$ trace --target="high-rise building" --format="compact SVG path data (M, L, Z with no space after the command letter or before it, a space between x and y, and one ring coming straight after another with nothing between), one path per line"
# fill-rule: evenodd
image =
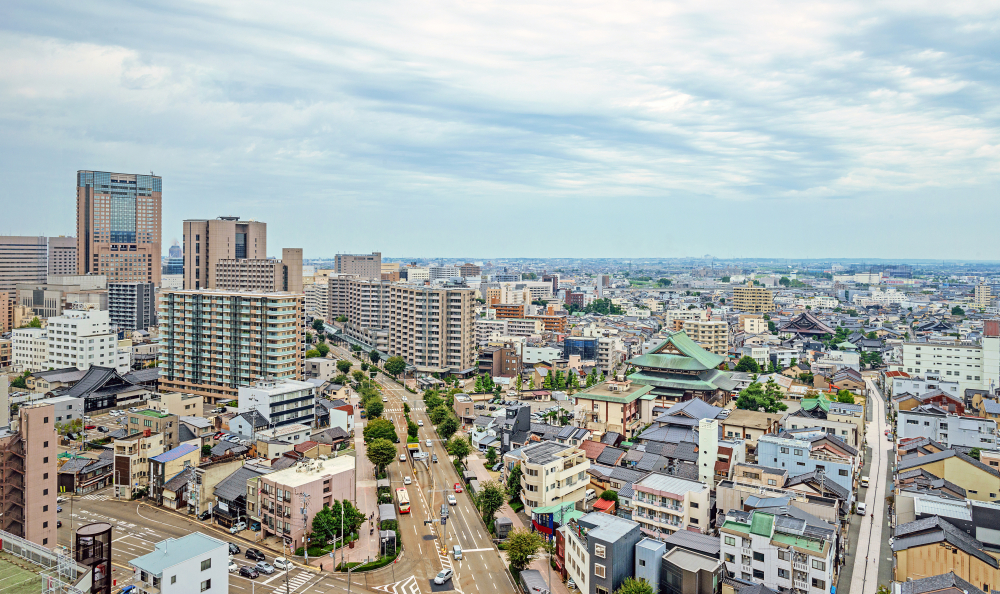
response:
M87 171L80 170L78 174L77 193L77 274L105 274L110 282L150 282L159 287L161 274L161 213L162 181L159 176Z
M172 244L168 250L168 258L183 258L183 252L181 247L175 239Z
M981 283L975 287L975 305L977 308L984 309L990 306L992 299L992 288L989 284Z
M70 367L85 370L93 365L113 368L117 367L117 335L111 327L111 319L108 311L92 310L67 310L63 315L49 319L46 329L48 341L47 354L47 367L55 369Z
M344 274L356 275L362 278L377 280L381 279L381 252L373 252L369 255L361 254L337 254L335 257L335 273Z
M65 309L80 309L93 308L104 310L108 309L107 277L103 275L50 275L43 284L25 283L17 285L17 304L29 309L34 316L44 319L61 315Z
M216 262L215 281L214 289L265 292L278 292L283 291L298 294L303 294L302 275L302 248L283 248L282 253L282 260L270 259L224 259Z
M203 395L210 404L237 399L238 387L249 385L263 377L302 379L304 371L304 296L299 294L222 291L186 290L161 290L159 319L161 368L159 382L160 392L174 391Z
M77 275L77 242L75 237L58 236L48 238L48 275Z
M754 286L752 282L748 282L745 286L736 286L733 290L733 299L732 306L735 310L746 313L769 313L775 310L773 295L771 291L759 286Z
M243 221L236 217L221 217L210 220L184 220L183 225L184 289L215 289L217 265L220 260L266 260L266 223L257 221Z
M51 404L23 404L18 411L19 421L16 432L7 427L0 429L0 506L4 511L0 516L0 529L43 546L55 547L57 543L57 473L58 437L55 427L55 406Z
M470 263L466 263L459 266L460 272L461 277L466 278L472 277L476 277L480 276L482 271L480 266Z
M156 302L155 287L150 283L132 282L130 283L109 283L108 288L108 304L111 323L119 329L128 330L144 330L156 325L158 304Z
M16 286L21 283L44 283L48 272L47 268L48 246L46 236L0 236L0 292L6 292L11 298L16 298Z
M681 327L689 337L698 345L710 352L724 357L728 356L728 323L720 320L684 320Z

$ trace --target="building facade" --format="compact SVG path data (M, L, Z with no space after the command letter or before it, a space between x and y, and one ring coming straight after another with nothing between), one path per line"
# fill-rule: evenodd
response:
M229 592L229 544L200 532L193 532L179 538L172 538L156 543L153 552L135 558L128 562L135 570L136 578L135 583L137 594L187 594L194 593L225 594Z
M304 296L287 293L255 293L184 290L161 291L160 308L160 391L180 391L204 396L209 404L237 398L239 386L248 385L262 377L301 379L304 371Z
M48 345L47 350L47 367L54 369L71 367L86 371L92 365L115 368L118 366L117 336L112 329L109 312L96 310L69 310L61 316L50 318L46 329Z
M19 422L17 431L11 431L9 427L0 428L0 505L4 511L0 516L0 529L40 545L52 548L57 545L57 475L58 437L55 427L55 405L44 403L22 405L18 412Z
M237 217L220 217L216 219L204 220L184 220L183 227L184 289L218 289L216 278L217 263L222 260L265 260L267 256L266 241L266 223L258 221L244 221Z
M729 343L728 339L729 331L727 322L719 320L704 321L700 320L688 320L683 322L682 328L693 341L706 350L714 354L722 356L728 356Z
M38 372L48 369L48 331L44 328L18 328L13 331L11 350L12 364L16 370Z
M286 378L278 380L262 379L249 386L240 386L238 390L238 412L243 413L254 410L266 420L270 426L277 427L293 424L302 424L308 427L312 425L315 418L315 405L314 386L310 383Z
M710 517L711 509L710 495L711 489L704 483L658 473L653 473L633 484L634 494L632 499L633 509L633 519L640 524L643 534L658 540L663 540L679 530L689 530L705 532L711 529Z
M87 171L80 170L77 175L77 274L104 274L111 282L150 282L159 287L161 274L161 216L162 180L159 176Z
M111 323L119 329L130 330L144 330L157 325L157 305L154 287L153 283L132 282L128 283L108 283L108 304Z
M48 256L47 269L49 275L77 275L77 242L75 237L58 236L48 238Z
M302 282L302 248L283 248L281 260L269 259L224 259L216 261L215 280L215 289L220 290L274 292L304 293Z
M48 246L46 236L0 236L0 292L6 292L10 298L16 298L16 286L21 283L44 283L48 272L47 267Z
M149 488L150 472L149 474L150 459L161 454L165 451L163 435L146 430L141 432L137 432L113 441L114 455L113 482L115 489L115 498L129 500L134 494Z
M344 274L355 275L361 278L375 280L381 280L381 256L380 252L373 252L370 254L337 254L335 257L335 267L334 271L339 274Z
M773 294L770 290L749 283L744 286L737 286L733 288L733 300L732 307L736 310L746 313L766 313L773 312L775 309Z

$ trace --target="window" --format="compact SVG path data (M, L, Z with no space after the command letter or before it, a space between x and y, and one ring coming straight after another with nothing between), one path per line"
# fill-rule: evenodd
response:
M781 578L788 579L788 570L778 568L778 577Z
M201 571L204 571L211 568L211 558L210 558L203 560L201 563Z
M733 554L729 553L725 553L725 561L728 562L735 562L735 558Z
M600 578L604 578L606 577L605 572L605 566L600 564L595 564L595 575Z
M209 590L211 587L211 580L209 579L210 580L206 580L201 583L201 591L203 592Z
M848 476L849 473L847 469L840 469L839 472L839 476Z
M781 447L780 449L780 453L784 454L788 454L789 453L789 449L786 447Z
M725 538L724 536L725 544L730 546L734 546L736 545L735 538L730 536L726 536Z
M771 486L776 486L776 480L774 479L768 479L768 485Z
M171 576L171 580L170 582L171 584L175 584L176 582L176 575L172 575L174 576Z
M44 473L43 476L43 480L48 479L49 477L49 473Z
M766 559L764 559L764 554L760 552L754 552L753 555L753 560L762 562Z
M47 528L48 526L48 521L44 521L43 524L43 528Z
M50 491L46 488L47 489L43 489L43 495L48 495L48 491Z
M764 574L763 570L753 569L753 578L756 579L764 579Z
M812 586L817 589L825 591L826 587L825 585L825 581L813 577L812 582Z
M49 421L49 416L48 418L47 416L43 418L43 423L46 423L46 425Z
M800 449L795 449L794 451L794 455L797 456L801 456L803 455L803 451Z
M49 447L49 443L48 441L44 441L43 444L43 448L47 448Z
M47 512L49 507L48 505L44 505L42 510L43 512Z
M821 560L813 559L812 562L812 568L817 569L823 571L825 571L825 562Z
M791 555L790 551L786 550L779 549L778 552L778 556L779 560L789 561L791 559Z
M599 544L595 544L595 551L594 553L596 557L604 559L606 555L606 549L604 545Z
M751 564L751 557L746 555L742 555L741 558L742 565L747 565L747 566Z
M693 502L689 504L691 508L698 509L700 504Z

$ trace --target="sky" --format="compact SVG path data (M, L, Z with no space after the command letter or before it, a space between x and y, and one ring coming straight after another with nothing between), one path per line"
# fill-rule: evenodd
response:
M75 230L75 172L80 169L157 174L163 177L163 250L180 237L182 219L231 216L267 221L271 256L284 247L303 247L306 259L379 250L386 256L483 257L837 257L999 259L994 236L1000 210L1000 5L994 1L722 1L546 2L356 1L236 2L165 0L138 2L0 2L0 173L0 235L72 235Z

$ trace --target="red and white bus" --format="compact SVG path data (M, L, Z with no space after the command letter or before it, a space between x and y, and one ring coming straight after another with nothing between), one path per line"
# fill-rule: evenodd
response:
M397 488L396 491L396 496L400 514L406 514L410 512L410 502L406 488Z

